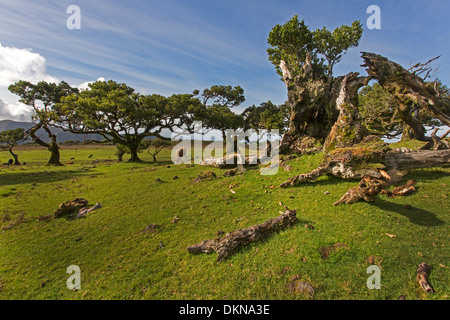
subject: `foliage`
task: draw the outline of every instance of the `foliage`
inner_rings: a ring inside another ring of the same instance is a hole
[[[199,91],[194,92],[199,98],[204,107],[205,112],[203,118],[206,127],[219,130],[221,131],[223,140],[226,140],[225,131],[228,129],[236,129],[242,127],[243,123],[243,120],[241,116],[233,112],[231,109],[240,105],[245,101],[244,90],[239,86],[234,87],[230,86],[215,85],[210,88],[204,89],[201,95]]]
[[[33,108],[33,112],[32,119],[35,123],[45,125],[50,125],[59,119],[55,108],[56,104],[60,102],[62,98],[71,94],[79,92],[77,88],[73,88],[66,82],[62,81],[58,84],[41,81],[36,84],[32,84],[31,82],[21,80],[16,83],[9,86],[8,90],[20,97],[19,101]]]
[[[90,89],[64,98],[59,106],[59,110],[63,117],[62,125],[72,132],[79,133],[94,133],[102,135],[108,141],[128,147],[131,155],[130,162],[141,162],[138,156],[139,146],[144,139],[149,136],[155,136],[163,138],[160,134],[163,129],[173,130],[174,128],[192,124],[200,104],[191,94],[176,94],[168,98],[157,94],[147,95],[141,95],[125,84],[121,84],[111,81],[99,81],[89,84]]]
[[[402,123],[397,113],[397,109],[398,103],[393,95],[387,90],[377,83],[363,87],[358,94],[359,106],[359,111],[366,128],[373,134],[390,137],[394,137],[402,133]]]
[[[14,159],[14,165],[20,165],[20,163],[18,159],[18,156],[12,151],[15,146],[20,142],[26,140],[27,137],[24,129],[22,128],[19,128],[15,129],[7,130],[0,132],[0,151],[4,150],[8,150],[13,157]]]
[[[270,100],[262,103],[258,106],[253,105],[244,110],[243,115],[245,124],[244,128],[246,129],[250,128],[255,130],[264,129],[269,130],[278,129],[280,134],[283,134],[288,124],[288,110],[286,105],[278,106],[274,105]]]
[[[327,74],[328,78],[332,78],[332,72],[334,65],[340,61],[349,48],[358,46],[363,31],[362,24],[358,21],[354,21],[351,26],[343,25],[334,29],[332,32],[324,27],[313,32],[313,46],[317,49],[317,53],[323,55],[327,63]]]
[[[78,88],[73,88],[67,83],[63,81],[58,84],[41,81],[36,84],[26,81],[21,80],[16,83],[9,86],[8,90],[20,97],[19,101],[31,107],[33,111],[32,121],[36,124],[27,131],[28,135],[37,143],[45,147],[51,152],[51,156],[49,160],[48,164],[61,165],[60,161],[59,148],[56,140],[56,136],[52,133],[50,127],[59,121],[59,114],[56,109],[56,105],[60,102],[62,98],[78,92]],[[36,131],[41,128],[44,129],[51,141],[50,143],[44,142],[41,138],[36,135]]]
[[[156,162],[156,156],[165,148],[167,148],[171,146],[171,142],[162,139],[156,138],[152,140],[149,139],[147,145],[146,143],[147,148],[147,152],[151,155],[152,155],[154,162]]]
[[[334,29],[332,32],[325,28],[319,29],[312,31],[306,25],[304,20],[300,21],[297,15],[296,15],[283,25],[277,25],[269,32],[268,42],[270,46],[267,50],[269,56],[269,60],[275,65],[278,74],[283,75],[279,66],[281,59],[287,63],[290,72],[294,78],[298,75],[303,73],[303,67],[309,54],[314,72],[327,77],[330,81],[332,78],[332,71],[335,64],[338,63],[349,48],[357,46],[362,35],[362,24],[358,21],[354,21],[351,26],[343,25]]]

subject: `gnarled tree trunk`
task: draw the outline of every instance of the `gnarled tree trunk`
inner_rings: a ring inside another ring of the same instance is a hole
[[[339,110],[339,115],[325,141],[323,151],[326,153],[336,148],[349,147],[362,141],[369,133],[361,122],[361,118],[358,107],[358,89],[367,84],[369,79],[368,77],[358,77],[358,73],[351,72],[345,76],[338,78],[334,83],[332,93],[339,93],[335,99],[336,110]]]
[[[283,137],[280,147],[280,153],[286,153],[295,152],[302,153],[306,148],[310,148],[319,143],[323,143],[337,117],[338,113],[334,107],[332,100],[331,87],[331,83],[323,76],[316,76],[312,69],[311,63],[307,61],[304,68],[305,72],[294,78],[291,75],[285,62],[281,60],[280,67],[283,72],[283,78],[287,87],[288,95],[288,103],[291,108],[289,123],[289,129]]]
[[[35,142],[44,147],[46,147],[51,154],[50,158],[48,162],[49,165],[56,165],[60,166],[64,165],[60,162],[60,158],[59,147],[57,141],[56,135],[53,134],[47,125],[41,124],[37,124],[26,132]],[[45,142],[36,135],[36,132],[42,127],[47,133],[50,139],[50,143]]]
[[[445,125],[450,126],[450,115],[448,106],[444,106],[444,102],[439,98],[439,94],[431,84],[424,82],[421,78],[405,69],[397,63],[393,62],[382,56],[372,53],[362,52],[362,57],[364,60],[363,68],[365,66],[370,78],[377,79],[380,85],[387,89],[392,94],[393,94],[399,103],[399,115],[404,122],[409,125],[414,133],[415,138],[421,140],[431,140],[425,136],[425,132],[422,124],[409,112],[412,104],[416,104],[432,117],[438,119]]]

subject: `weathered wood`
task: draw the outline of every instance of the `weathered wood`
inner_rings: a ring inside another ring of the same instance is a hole
[[[428,281],[428,277],[430,273],[431,269],[431,266],[424,262],[423,262],[418,266],[416,279],[419,284],[424,291],[430,293],[434,292],[433,288],[431,286]]]
[[[323,151],[326,153],[336,148],[348,147],[361,142],[363,138],[369,135],[368,131],[362,124],[361,118],[358,107],[357,94],[358,89],[367,84],[370,78],[368,77],[358,77],[358,72],[351,72],[345,76],[337,78],[333,85],[333,92],[338,92],[339,94],[335,100],[336,108],[339,112],[338,118],[334,124],[324,143]]]
[[[420,106],[426,113],[434,118],[438,119],[445,125],[450,126],[450,114],[445,106],[446,102],[441,99],[439,93],[435,89],[416,74],[412,73],[396,63],[391,61],[384,57],[373,53],[362,52],[362,57],[364,61],[363,67],[365,67],[369,77],[377,79],[379,83],[393,95],[399,103],[399,108],[408,107],[412,102]],[[424,139],[424,134],[423,125],[415,118],[407,112],[401,112],[400,117],[403,114],[402,120],[408,124],[414,132],[417,139]]]
[[[428,150],[415,152],[403,153],[387,153],[385,158],[383,162],[387,167],[394,167],[400,170],[404,170],[426,168],[437,167],[446,165],[450,165],[450,148],[445,150],[441,150],[433,151]]]
[[[294,224],[298,221],[296,217],[296,210],[290,210],[285,206],[285,212],[281,215],[271,219],[261,224],[248,227],[244,229],[239,229],[232,232],[228,233],[223,237],[209,240],[205,240],[197,244],[188,247],[188,252],[193,254],[217,252],[217,257],[216,261],[219,262],[227,258],[231,255],[238,249],[251,243],[265,238],[274,233],[284,229]]]
[[[97,203],[92,207],[88,208],[88,200],[81,198],[75,198],[71,200],[60,204],[58,208],[53,215],[54,218],[59,218],[65,216],[71,219],[78,218],[84,216],[88,213],[92,211],[102,207],[101,203]]]
[[[438,167],[450,165],[450,149],[445,150],[431,151],[430,150],[414,152],[388,152],[377,156],[379,162],[371,162],[369,161],[365,164],[355,160],[350,153],[348,156],[342,155],[337,156],[308,173],[297,175],[280,184],[280,187],[284,187],[295,186],[305,182],[315,182],[320,176],[328,174],[347,179],[360,179],[365,176],[369,176],[373,178],[383,178],[382,171],[391,170],[397,171],[415,169]],[[372,170],[369,168],[371,163],[373,166]]]
[[[361,180],[357,187],[350,188],[342,197],[342,198],[334,203],[334,207],[335,206],[342,203],[348,204],[357,202],[363,200],[369,202],[374,202],[375,198],[382,190],[388,186],[387,182],[377,179],[373,179],[369,177],[365,177],[365,178]]]
[[[86,207],[79,209],[78,214],[74,217],[79,218],[86,215],[91,212],[102,207],[103,206],[99,203],[97,203],[92,207],[88,208]]]
[[[441,141],[450,133],[449,129],[445,134],[440,137],[437,136],[436,133],[439,129],[440,128],[436,128],[431,134],[431,141],[428,141],[425,145],[420,148],[420,150],[428,150],[432,149],[433,150],[437,150],[450,149],[450,146],[448,142],[444,140],[445,141]]]
[[[344,203],[347,204],[354,203],[362,200],[368,202],[373,202],[378,194],[386,194],[390,197],[406,195],[417,190],[415,188],[416,180],[410,180],[405,184],[401,186],[397,187],[392,191],[386,189],[392,184],[391,180],[385,181],[379,179],[375,179],[370,177],[364,177],[357,186],[349,189],[341,198],[341,199],[335,202],[334,206]]]
[[[397,187],[392,191],[388,190],[383,190],[379,193],[386,194],[390,197],[401,196],[409,194],[416,191],[415,184],[416,184],[416,180],[408,180],[407,183],[401,186]]]

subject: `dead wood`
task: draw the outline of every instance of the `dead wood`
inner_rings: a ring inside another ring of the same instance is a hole
[[[84,216],[89,213],[93,211],[102,207],[103,206],[99,203],[96,203],[93,207],[87,208],[88,207],[81,208],[78,212],[78,214],[74,217],[78,218]]]
[[[217,178],[216,174],[212,171],[202,171],[198,176],[198,177],[193,180],[193,183],[198,183],[205,180],[211,180]]]
[[[430,273],[431,269],[431,266],[424,262],[420,263],[416,272],[417,272],[416,280],[424,291],[430,293],[434,292],[433,288],[431,286],[428,281],[428,277]]]
[[[287,289],[290,294],[297,295],[299,294],[304,296],[307,298],[312,299],[314,298],[315,290],[313,286],[308,282],[304,281],[300,281],[301,277],[300,275],[296,275],[291,278],[291,279],[287,286]]]
[[[445,166],[450,164],[450,149],[439,150],[435,151],[430,150],[426,150],[415,152],[394,152],[389,149],[371,149],[362,144],[349,148],[344,148],[336,149],[327,156],[319,167],[307,173],[300,174],[290,178],[279,185],[283,187],[295,186],[305,182],[313,182],[323,175],[331,175],[346,179],[361,179],[367,176],[378,179],[383,178],[383,172],[389,172],[393,180],[390,184],[398,182],[398,178],[397,174],[405,170],[426,168],[439,167]]]
[[[450,133],[449,129],[445,134],[440,137],[436,136],[436,132],[440,129],[436,128],[431,134],[431,141],[428,141],[425,145],[420,148],[420,150],[440,150],[449,149],[450,147],[449,143],[446,141],[441,141]]]
[[[239,229],[228,233],[224,236],[216,239],[205,240],[197,244],[188,247],[188,252],[194,254],[218,252],[216,261],[220,262],[233,254],[236,250],[253,242],[258,241],[267,237],[274,233],[293,225],[298,221],[296,217],[296,210],[291,210],[285,207],[285,212],[281,215],[271,219],[261,224],[248,227],[244,229]]]
[[[395,188],[393,191],[385,190],[383,190],[382,189],[381,194],[387,194],[388,197],[403,196],[411,193],[412,192],[416,191],[416,190],[415,186],[416,182],[415,180],[409,180],[406,184]]]
[[[415,152],[405,153],[388,153],[385,158],[383,162],[387,167],[392,168],[396,168],[400,170],[418,169],[444,166],[450,164],[450,148],[445,150],[439,150],[435,151],[427,150]]]
[[[357,187],[350,188],[342,197],[342,198],[334,203],[334,206],[344,203],[347,204],[354,203],[363,200],[369,202],[374,202],[375,198],[382,190],[388,186],[387,183],[379,179],[373,179],[369,177],[366,177],[362,179]]]
[[[60,204],[58,208],[53,215],[54,218],[59,218],[64,216],[70,219],[78,218],[84,216],[88,213],[101,207],[102,207],[100,203],[98,203],[92,207],[88,209],[88,200],[81,198],[74,198],[74,199]]]
[[[343,203],[348,204],[357,202],[362,200],[368,202],[373,202],[378,194],[387,194],[388,197],[403,196],[411,193],[417,190],[415,188],[416,180],[410,180],[405,184],[401,186],[397,187],[392,191],[386,190],[389,186],[393,184],[391,180],[384,181],[379,179],[375,179],[370,177],[364,177],[360,182],[358,186],[349,189],[339,200],[334,203],[335,206]]]

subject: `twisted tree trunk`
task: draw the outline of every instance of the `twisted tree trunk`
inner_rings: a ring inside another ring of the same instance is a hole
[[[450,115],[448,106],[439,98],[439,94],[434,87],[424,81],[416,75],[406,70],[399,65],[379,55],[363,52],[362,54],[369,77],[358,77],[358,73],[350,73],[344,77],[337,78],[330,92],[335,99],[334,104],[340,112],[339,116],[325,142],[324,147],[325,157],[323,163],[316,169],[308,173],[297,175],[280,184],[280,187],[292,186],[307,181],[313,181],[323,174],[330,174],[344,178],[361,179],[366,176],[381,178],[381,170],[406,170],[410,169],[436,167],[450,164],[450,152],[447,144],[433,133],[431,137],[425,137],[425,131],[423,126],[417,118],[413,117],[410,108],[412,104],[418,105],[431,116],[450,127]],[[365,129],[361,124],[358,109],[357,90],[371,79],[377,79],[381,85],[394,95],[399,103],[398,113],[402,119],[411,129],[416,139],[431,141],[426,147],[437,151],[403,153],[399,152],[391,152],[390,148],[377,137],[373,136],[364,137],[367,133]],[[287,76],[285,80],[288,86],[292,80]]]
[[[305,71],[295,78],[291,77],[287,64],[282,59],[280,66],[283,73],[283,78],[287,88],[288,94],[288,104],[291,108],[289,122],[289,130],[283,137],[280,147],[280,153],[287,153],[294,152],[301,153],[319,143],[323,144],[333,124],[337,120],[338,113],[333,104],[331,91],[332,85],[327,78],[319,75],[314,72],[310,61],[306,61],[304,67]]]
[[[27,133],[35,142],[44,147],[46,147],[51,154],[50,158],[48,162],[49,165],[56,165],[60,166],[64,165],[60,162],[60,158],[59,147],[57,141],[56,135],[54,135],[48,127],[48,126],[44,124],[38,123],[33,127],[28,130]],[[42,127],[47,133],[50,139],[50,143],[45,142],[36,135],[36,132]]]
[[[374,136],[368,136],[362,143],[349,148],[344,148],[336,149],[327,155],[322,165],[310,172],[295,176],[280,184],[280,187],[284,187],[295,186],[305,182],[315,182],[320,176],[329,174],[346,179],[361,179],[367,176],[374,178],[382,178],[385,171],[391,171],[395,174],[403,170],[438,167],[450,165],[450,149],[438,150],[436,151],[426,150],[414,152],[402,152],[392,151],[388,146],[380,141],[369,141]]]
[[[343,77],[339,77],[334,83],[332,93],[339,93],[335,99],[336,108],[339,112],[339,115],[325,141],[323,151],[327,153],[336,148],[349,147],[362,141],[364,137],[369,134],[368,130],[362,124],[358,106],[358,89],[368,84],[369,78],[367,77],[358,77],[358,73],[352,72]]]
[[[423,140],[430,140],[430,138],[426,138],[423,126],[409,111],[409,107],[413,104],[417,104],[428,114],[434,118],[438,119],[445,125],[450,126],[450,115],[448,105],[445,104],[432,84],[426,83],[418,76],[408,71],[398,64],[389,60],[382,56],[372,53],[362,52],[362,57],[364,61],[363,67],[365,67],[370,78],[377,79],[380,85],[387,89],[392,94],[393,94],[399,103],[399,114],[403,121],[409,125],[413,131],[416,139]]]

